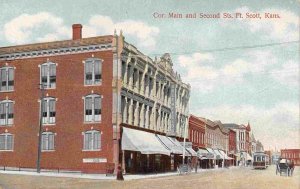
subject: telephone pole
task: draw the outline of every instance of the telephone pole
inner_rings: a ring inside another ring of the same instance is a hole
[[[40,168],[41,170],[40,166],[41,158],[42,137],[42,126],[43,110],[43,105],[44,93],[45,89],[43,84],[39,84],[40,88],[39,86],[40,92],[40,109],[39,126],[38,143],[38,150],[37,163],[36,168],[37,166],[37,173],[40,173]]]

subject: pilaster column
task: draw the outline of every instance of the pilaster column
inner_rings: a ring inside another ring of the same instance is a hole
[[[127,123],[131,125],[133,120],[133,99],[127,99],[128,103],[128,119]]]
[[[134,118],[134,125],[137,126],[138,126],[139,118],[139,114],[138,116],[139,112],[138,114],[139,108],[139,102],[137,102],[135,103]]]
[[[144,115],[145,117],[144,112],[145,105],[143,103],[140,108],[140,115],[139,116],[140,120],[139,125],[140,127],[144,127]]]
[[[123,113],[123,123],[127,123],[128,118],[127,115],[127,100],[128,102],[127,97],[124,97],[124,101],[121,103],[124,103],[123,108],[124,106]]]

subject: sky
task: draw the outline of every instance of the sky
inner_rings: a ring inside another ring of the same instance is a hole
[[[0,47],[4,46],[71,39],[71,25],[80,22],[83,26],[83,37],[113,34],[114,30],[123,31],[126,41],[134,45],[144,53],[152,58],[160,56],[165,53],[170,53],[176,71],[180,74],[183,81],[191,85],[190,113],[197,116],[215,120],[220,120],[224,123],[250,124],[255,138],[261,141],[266,149],[300,148],[299,109],[299,6],[299,0],[257,0],[241,1],[235,0],[229,1],[207,0],[200,1],[194,0],[185,1],[179,0],[152,1],[126,0],[88,0],[84,1],[74,0],[53,0],[49,1],[43,0],[0,0]],[[220,18],[200,18],[200,14],[208,16],[220,13]],[[277,14],[280,18],[265,18],[265,13]],[[168,13],[182,14],[182,18],[170,18]],[[224,13],[230,13],[234,18],[223,18]],[[185,14],[196,14],[196,18],[186,18]],[[236,13],[241,13],[243,18],[235,17]]]

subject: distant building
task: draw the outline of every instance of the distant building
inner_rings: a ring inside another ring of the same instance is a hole
[[[256,149],[256,143],[257,143],[253,133],[252,131],[250,141],[251,148],[250,155],[251,155],[256,152],[257,152]]]
[[[194,150],[198,150],[200,148],[205,149],[205,122],[197,117],[193,115],[190,115],[189,120],[189,141],[193,143],[192,144]]]
[[[243,125],[240,125],[232,123],[224,123],[223,125],[225,128],[234,130],[236,133],[236,148],[237,164],[242,165],[248,165],[252,160],[252,156],[250,155],[251,151],[250,134],[251,128],[249,122],[247,126]]]
[[[234,161],[230,161],[232,165],[236,165],[236,152],[237,154],[236,145],[237,147],[236,138],[236,131],[232,129],[229,129],[229,145],[228,156],[232,158],[233,158]]]
[[[300,149],[281,149],[281,158],[288,159],[294,162],[295,165],[300,166]]]
[[[264,150],[264,148],[262,144],[259,140],[257,140],[256,145],[256,152],[263,152]]]

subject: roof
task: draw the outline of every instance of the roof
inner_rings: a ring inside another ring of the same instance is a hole
[[[225,128],[236,129],[240,128],[240,125],[233,123],[224,123],[223,125]]]
[[[113,35],[109,35],[105,36],[101,36],[86,38],[84,38],[76,40],[67,40],[50,42],[21,45],[16,46],[0,47],[0,55],[8,54],[13,53],[23,52],[36,51],[52,49],[63,48],[72,47],[83,46],[99,44],[103,44],[112,43],[113,39]]]

